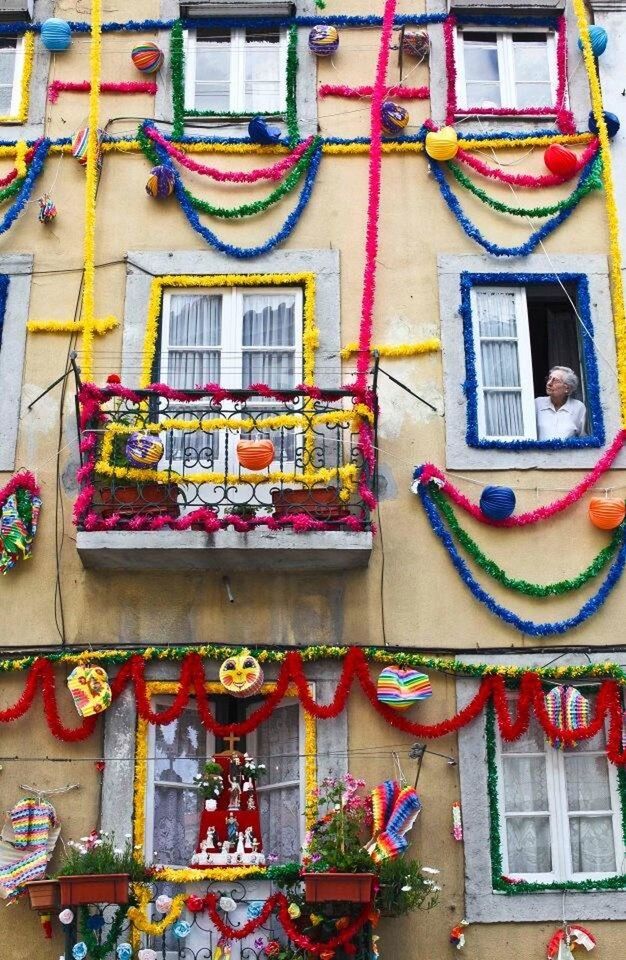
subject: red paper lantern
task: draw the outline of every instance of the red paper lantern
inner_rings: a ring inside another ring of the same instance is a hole
[[[579,168],[579,163],[578,158],[574,152],[559,144],[551,144],[546,150],[544,154],[544,161],[547,168],[554,174],[564,178],[568,179],[575,175]]]

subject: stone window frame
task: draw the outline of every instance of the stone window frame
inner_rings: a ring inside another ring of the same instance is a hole
[[[319,344],[316,351],[315,362],[315,385],[323,388],[336,389],[341,388],[340,333],[340,254],[334,250],[275,251],[250,261],[225,262],[224,256],[211,251],[167,252],[128,252],[127,276],[122,358],[122,379],[126,386],[138,387],[140,378],[138,358],[142,356],[150,289],[155,276],[228,274],[240,275],[272,273],[291,274],[309,272],[315,274],[315,320],[319,333]]]
[[[490,814],[487,775],[488,767],[486,744],[486,718],[484,710],[477,720],[460,729],[458,735],[459,770],[464,829],[465,885],[465,916],[469,923],[504,923],[562,921],[564,913],[581,921],[626,919],[626,890],[601,890],[583,891],[559,889],[532,893],[505,894],[493,891],[490,839]],[[468,663],[523,667],[528,670],[542,666],[532,655],[520,653],[496,656],[470,654],[464,658]],[[475,678],[456,677],[457,710],[463,709],[476,694],[480,680]],[[585,665],[606,662],[606,653],[600,652],[581,655],[569,654],[561,665]],[[547,653],[546,661],[554,659]]]
[[[34,256],[30,254],[12,254],[0,256],[0,274],[9,277],[3,322],[2,343],[0,347],[0,471],[14,471],[19,421],[26,342],[26,325],[28,318]]]
[[[446,465],[448,469],[500,470],[538,468],[545,469],[586,469],[595,466],[600,451],[609,446],[621,428],[618,387],[616,377],[617,361],[609,286],[608,262],[605,256],[596,254],[532,255],[523,259],[502,263],[484,255],[442,255],[437,257],[439,286],[440,316],[446,420]],[[543,449],[539,446],[515,450],[503,448],[487,449],[469,446],[467,439],[466,397],[465,393],[466,367],[461,308],[461,273],[515,275],[521,272],[525,274],[578,274],[587,277],[594,331],[600,400],[604,422],[605,447]],[[626,455],[620,453],[615,466],[626,465]]]
[[[297,33],[297,49],[298,67],[296,83],[296,108],[300,135],[303,139],[318,132],[317,104],[317,62],[308,49],[309,28],[299,27]],[[164,63],[160,75],[167,78],[166,82],[159,82],[155,99],[155,120],[170,124],[174,120],[172,99],[170,53],[170,31],[159,31],[157,42],[164,54]],[[202,126],[207,134],[224,139],[234,139],[247,138],[247,123],[242,122],[241,127],[233,127],[232,118],[228,126],[220,127],[215,119],[195,117],[189,121],[196,127]],[[173,20],[179,18],[182,0],[160,0],[160,17],[164,20]],[[315,15],[316,10],[314,0],[293,0],[297,16]],[[219,4],[219,14],[224,16],[224,9],[231,4],[234,16],[238,16],[236,0],[229,0]],[[272,3],[284,7],[284,0],[264,0],[264,5],[271,9]],[[199,134],[200,130],[189,129],[190,134]],[[284,120],[279,123],[284,128]],[[164,132],[169,132],[169,125]]]
[[[24,139],[30,141],[37,139],[44,136],[45,113],[46,109],[48,84],[51,60],[51,53],[44,47],[39,33],[35,33],[35,44],[33,65],[30,81],[29,101],[27,122],[23,124],[4,123],[0,125],[0,140],[7,141]],[[43,21],[54,15],[54,0],[35,0],[34,15],[33,19]]]
[[[580,65],[580,51],[577,45],[578,35],[577,22],[572,0],[557,0],[556,5],[550,0],[524,0],[519,10],[512,8],[510,2],[503,2],[500,8],[487,0],[452,0],[448,10],[448,0],[426,0],[426,13],[431,14],[457,13],[461,18],[463,11],[476,15],[509,16],[520,18],[528,15],[528,25],[532,26],[533,16],[556,17],[565,13],[567,30],[567,105],[573,116],[576,129],[587,129],[591,102],[586,72]],[[447,97],[447,78],[443,24],[429,24],[428,29],[430,40],[430,93],[431,117],[436,124],[443,125],[446,119]],[[463,120],[462,130],[465,134],[495,132],[514,129],[529,132],[554,127],[554,118],[546,117],[519,116],[509,117],[485,117],[475,120]]]

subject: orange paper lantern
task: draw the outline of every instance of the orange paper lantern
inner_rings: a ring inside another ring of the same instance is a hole
[[[594,525],[599,528],[605,530],[611,530],[617,528],[622,522],[626,515],[626,505],[624,499],[612,498],[592,498],[589,504],[589,518]]]
[[[240,440],[237,444],[236,448],[237,456],[242,467],[255,471],[264,469],[269,466],[274,459],[275,455],[274,444],[268,439],[261,440]]]

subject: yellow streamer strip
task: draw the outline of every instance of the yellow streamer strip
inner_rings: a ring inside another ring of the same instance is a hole
[[[17,114],[13,115],[4,115],[0,116],[0,124],[12,124],[19,125],[27,123],[30,99],[30,83],[34,58],[34,35],[32,31],[28,31],[23,37],[24,50],[23,54],[24,58],[21,81],[20,101]],[[20,174],[18,166],[18,176],[23,176],[26,172]],[[17,145],[19,150],[20,144]]]
[[[70,320],[65,321],[61,320],[31,320],[27,322],[27,328],[29,332],[64,333],[80,333],[83,329],[84,325],[82,320],[78,320],[74,321]],[[92,325],[93,333],[101,335],[109,332],[118,326],[118,321],[114,316],[101,319],[95,319]]]
[[[412,344],[388,345],[375,345],[371,347],[370,352],[372,355],[375,351],[382,357],[409,357],[439,351],[441,348],[441,341],[437,338],[431,338]],[[342,349],[340,353],[341,358],[345,360],[359,352],[359,346],[357,342],[352,342],[345,345]]]

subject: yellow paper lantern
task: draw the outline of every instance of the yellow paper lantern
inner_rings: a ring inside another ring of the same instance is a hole
[[[449,125],[437,131],[429,131],[426,136],[425,141],[425,150],[430,158],[440,161],[446,161],[454,158],[458,150],[458,139],[457,134],[454,128]]]
[[[616,528],[621,524],[625,517],[626,513],[626,505],[624,499],[612,498],[592,498],[589,504],[589,518],[594,525],[599,528],[605,530],[611,530]]]

